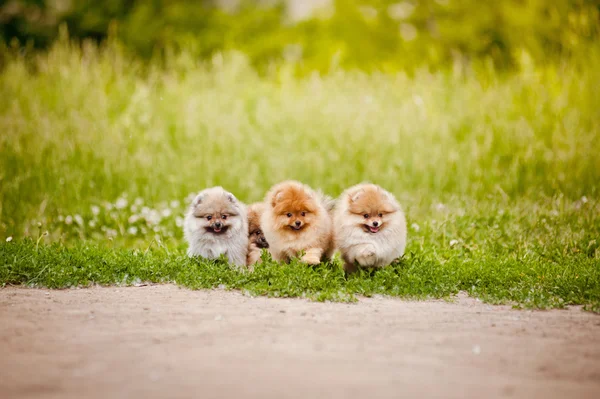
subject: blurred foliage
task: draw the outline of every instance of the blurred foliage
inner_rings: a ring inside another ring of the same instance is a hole
[[[66,24],[72,37],[102,40],[113,33],[131,50],[147,58],[162,55],[167,51],[183,49],[197,57],[205,58],[219,51],[235,49],[244,51],[256,66],[263,68],[280,59],[296,62],[302,70],[328,71],[332,66],[386,71],[411,68],[424,65],[436,68],[467,63],[473,60],[491,62],[498,68],[508,68],[518,64],[518,56],[524,51],[537,61],[544,62],[558,55],[584,53],[589,46],[600,38],[600,2],[596,0],[507,0],[489,1],[467,0],[332,0],[330,6],[314,12],[312,18],[293,21],[286,9],[286,2],[276,5],[265,0],[243,1],[231,12],[219,7],[216,0],[107,0],[102,2],[89,0],[13,0],[0,3],[0,36],[6,43],[16,39],[21,46],[28,42],[35,47],[47,47],[58,35],[60,24]]]

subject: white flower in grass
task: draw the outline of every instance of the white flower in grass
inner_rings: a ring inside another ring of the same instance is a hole
[[[94,205],[92,206],[91,207],[91,211],[94,216],[95,216],[99,215],[100,211],[100,207],[95,205]]]
[[[588,202],[588,198],[586,196],[582,196],[581,198],[581,202],[584,203],[584,204]]]
[[[96,221],[92,220],[91,219],[88,223],[89,227],[93,228],[96,227]]]
[[[132,235],[136,235],[138,232],[138,228],[134,226],[130,226],[132,227],[129,227],[127,231],[128,233],[128,234]]]
[[[111,203],[107,202],[106,204],[105,202],[105,208],[109,211],[113,209],[113,205]]]
[[[171,209],[167,208],[166,208],[162,211],[162,215],[165,219],[166,218],[170,217],[172,213]]]
[[[444,211],[446,208],[446,206],[444,204],[440,203],[439,203],[435,205],[436,210],[442,212],[440,211]]]
[[[135,205],[131,205],[130,210],[132,213],[136,213],[138,210],[138,206],[134,204]]]
[[[127,199],[123,197],[119,197],[121,198],[118,198],[115,204],[116,209],[124,209],[126,206],[127,208],[128,203]]]
[[[60,222],[64,222],[65,219],[63,215],[59,215],[58,217],[58,221]]]
[[[182,227],[183,225],[183,218],[178,216],[177,218],[176,216],[175,222],[177,227]]]
[[[418,232],[420,231],[420,227],[417,223],[413,223],[411,226],[411,227],[414,231]]]
[[[10,242],[14,239],[12,238],[14,237],[10,236],[6,238],[6,242]]]
[[[150,224],[154,225],[160,223],[161,219],[161,216],[159,212],[155,210],[151,210],[146,216],[146,220],[148,224]]]
[[[170,207],[175,209],[180,207],[180,201],[176,200],[174,200],[170,202]]]
[[[66,215],[65,221],[64,219],[65,224],[70,225],[73,223],[73,217],[69,215],[67,217]]]
[[[401,24],[399,29],[401,37],[402,37],[404,41],[410,41],[414,40],[417,36],[418,32],[415,26],[409,23],[405,23]]]
[[[145,206],[141,209],[141,213],[144,217],[145,216],[150,213],[150,208],[146,206]]]
[[[415,8],[415,5],[409,2],[401,2],[389,5],[387,10],[388,14],[392,19],[396,20],[400,20],[408,18],[413,12]]]
[[[106,234],[109,239],[110,239],[117,236],[117,231],[113,229],[108,228],[107,230],[106,228]]]
[[[138,221],[139,220],[139,216],[137,215],[132,215],[128,218],[128,222],[131,224],[132,224]]]
[[[449,242],[450,247],[452,247],[456,246],[459,242],[458,240],[454,239]]]
[[[80,226],[82,226],[84,225],[84,221],[80,214],[76,214],[74,217],[75,222]]]
[[[142,198],[141,197],[137,197],[134,202],[135,205],[138,206],[142,206],[144,202]]]

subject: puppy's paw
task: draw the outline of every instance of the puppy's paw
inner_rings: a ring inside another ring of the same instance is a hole
[[[262,261],[261,256],[261,250],[256,247],[252,245],[247,255],[247,266],[251,266]]]
[[[320,257],[315,254],[308,253],[306,254],[300,258],[300,261],[309,264],[314,265],[318,265],[320,262]]]
[[[368,245],[363,248],[359,253],[356,259],[361,266],[373,266],[375,263],[377,259],[375,249],[372,245]]]

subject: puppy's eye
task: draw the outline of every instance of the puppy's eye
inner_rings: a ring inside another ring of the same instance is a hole
[[[287,215],[285,215],[289,218],[292,217],[292,213],[287,213]]]
[[[227,219],[227,215],[222,215],[222,217],[221,215],[222,219]]]
[[[212,218],[212,216],[207,216],[206,219],[210,221]]]
[[[304,216],[307,214],[305,212],[301,212],[301,216],[305,217]]]
[[[383,216],[382,213],[380,213],[377,215],[381,218]]]
[[[365,219],[368,219],[369,218],[369,214],[365,214],[363,215]]]
[[[255,233],[256,235],[260,235],[261,233],[260,229],[259,231],[258,229]]]

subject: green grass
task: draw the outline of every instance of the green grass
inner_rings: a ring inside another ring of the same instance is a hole
[[[276,67],[268,77],[256,74],[240,54],[228,54],[200,64],[184,54],[169,58],[162,67],[141,64],[113,43],[101,48],[59,42],[49,51],[27,59],[5,51],[0,77],[0,284],[33,284],[55,287],[94,283],[108,284],[133,281],[172,281],[194,288],[224,286],[263,294],[339,300],[378,293],[408,297],[443,297],[463,290],[491,302],[510,302],[531,307],[558,307],[569,304],[586,304],[597,309],[600,302],[600,156],[600,95],[600,49],[592,48],[586,58],[535,66],[524,56],[520,71],[504,75],[485,68],[433,73],[421,71],[412,76],[335,71],[326,76],[294,77],[286,65]],[[273,183],[292,177],[335,196],[350,185],[366,180],[381,184],[397,196],[407,212],[410,243],[403,263],[371,275],[364,274],[345,280],[337,263],[313,269],[296,265],[282,267],[268,262],[251,275],[232,270],[222,264],[185,259],[180,225],[187,195],[208,186],[221,184],[246,202],[259,200]]]
[[[239,271],[222,260],[210,261],[189,258],[180,251],[171,251],[164,247],[151,246],[142,251],[81,244],[71,247],[59,244],[41,245],[31,240],[0,244],[0,281],[4,284],[22,284],[55,288],[64,288],[94,284],[134,284],[144,282],[163,283],[172,282],[194,289],[218,287],[243,290],[253,295],[265,295],[277,297],[304,297],[316,300],[351,301],[358,295],[369,296],[376,294],[422,299],[447,297],[463,290],[492,303],[512,303],[516,305],[536,308],[559,307],[574,304],[586,304],[591,310],[600,311],[600,271],[595,262],[585,253],[572,256],[567,264],[559,264],[548,257],[531,250],[527,263],[517,256],[473,256],[467,247],[415,252],[411,250],[401,262],[375,272],[360,272],[346,278],[338,261],[311,268],[294,260],[290,265],[282,266],[270,260],[267,254],[263,254],[264,262],[256,266],[253,272]]]

